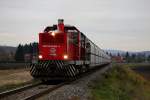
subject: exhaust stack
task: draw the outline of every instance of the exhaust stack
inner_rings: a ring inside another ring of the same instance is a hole
[[[58,31],[64,32],[64,20],[62,19],[58,19],[58,26],[57,27]]]

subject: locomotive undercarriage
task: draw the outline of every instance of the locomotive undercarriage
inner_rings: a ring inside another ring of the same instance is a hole
[[[35,78],[43,80],[51,80],[58,79],[67,80],[72,79],[70,80],[75,79],[76,79],[78,75],[79,75],[86,70],[84,68],[83,66],[79,66],[78,64],[78,66],[74,64],[69,64],[65,61],[53,60],[55,61],[40,61],[36,64],[31,64],[31,69],[30,71],[32,76]]]

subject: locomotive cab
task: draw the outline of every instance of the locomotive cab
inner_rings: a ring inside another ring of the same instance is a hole
[[[56,25],[54,25],[51,27],[47,27],[44,31],[44,33],[40,33],[39,36],[39,60],[68,60],[67,47],[67,39],[66,35],[67,36],[65,32],[64,31],[64,27],[63,20],[59,20],[58,23],[57,27]]]
[[[66,44],[66,40],[65,42],[66,38],[65,33],[59,32],[50,32],[48,33],[40,33],[39,36],[39,60],[60,60],[67,59],[68,57],[66,47],[67,49]]]
[[[80,59],[79,48],[79,33],[80,33],[74,26],[64,25],[63,20],[58,20],[58,25],[54,25],[46,28],[43,33],[39,33],[39,60],[67,60],[71,61],[78,60]]]

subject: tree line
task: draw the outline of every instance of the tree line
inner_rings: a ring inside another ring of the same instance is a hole
[[[150,54],[149,56],[145,56],[147,55],[143,53],[136,53],[138,54],[132,53],[134,54],[129,54],[129,52],[126,52],[125,56],[126,62],[140,62],[138,63],[143,62],[150,62]]]
[[[15,55],[14,59],[15,57],[15,61],[20,62],[24,62],[25,60],[25,55],[27,54],[31,55],[30,56],[32,60],[32,56],[37,55],[38,51],[38,43],[34,42],[35,43],[25,44],[26,45],[19,44],[16,51]]]
[[[38,54],[38,43],[34,42],[35,43],[25,44],[26,45],[19,44],[16,51],[15,55],[14,59],[15,57],[15,61],[20,62],[24,62],[25,60],[25,56],[26,54],[30,54],[31,59],[31,61],[33,56],[37,56]],[[143,62],[150,62],[150,55],[148,56],[147,56],[143,53],[128,53],[130,52],[122,53],[123,54],[119,53],[116,55],[114,55],[110,53],[106,52],[106,53],[112,57],[114,56],[118,56],[123,57],[123,58],[125,62],[130,62],[128,63],[133,62],[140,62],[138,63]]]
[[[137,63],[146,62],[150,62],[150,55],[147,56],[146,54],[142,53],[131,53],[128,52],[124,53],[121,54],[119,53],[116,55],[114,55],[110,53],[106,53],[109,54],[112,58],[114,56],[118,56],[123,57],[125,63],[126,61],[127,63],[134,62],[139,62]]]

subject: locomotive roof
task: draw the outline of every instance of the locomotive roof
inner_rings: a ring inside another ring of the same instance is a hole
[[[57,25],[52,25],[54,26],[47,26],[44,31],[45,32],[53,31],[57,30]],[[71,30],[75,30],[79,32],[80,32],[75,26],[67,25],[65,25],[64,28],[65,31]],[[98,46],[89,39],[86,37],[90,43],[94,44],[97,48],[98,48],[104,53],[106,52]],[[84,35],[82,32],[80,33]]]
[[[52,25],[54,26],[47,26],[44,30],[44,32],[47,32],[57,30],[57,25]],[[65,25],[64,28],[65,31],[70,30],[75,30],[79,31],[75,26],[67,25]]]

